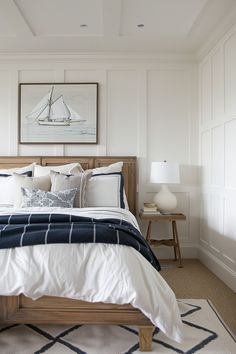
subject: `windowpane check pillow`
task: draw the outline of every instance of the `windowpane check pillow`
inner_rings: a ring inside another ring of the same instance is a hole
[[[22,208],[33,207],[54,207],[73,208],[74,201],[77,190],[78,189],[72,189],[55,192],[48,192],[37,189],[31,189],[23,188],[21,189],[22,193]]]
[[[85,197],[85,205],[83,206],[90,207],[116,207],[125,208],[123,190],[124,192],[124,182],[122,174],[119,172],[115,173],[111,173],[93,174],[89,180],[88,180]]]

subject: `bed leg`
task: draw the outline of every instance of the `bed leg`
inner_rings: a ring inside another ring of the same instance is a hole
[[[141,352],[150,351],[152,350],[152,338],[153,332],[155,327],[153,326],[139,326],[139,340],[140,350]]]

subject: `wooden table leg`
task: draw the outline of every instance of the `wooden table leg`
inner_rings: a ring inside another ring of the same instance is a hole
[[[175,262],[177,259],[176,244],[175,232],[174,225],[174,221],[172,221],[172,232],[174,243],[174,258]]]
[[[181,268],[183,267],[182,262],[181,254],[180,249],[180,247],[178,235],[176,223],[175,219],[172,223],[173,223],[173,229],[175,241],[176,247],[177,252],[179,260],[179,267]]]
[[[150,243],[151,233],[151,227],[152,221],[150,220],[148,224],[147,232],[146,237],[146,241],[147,239],[148,243]]]

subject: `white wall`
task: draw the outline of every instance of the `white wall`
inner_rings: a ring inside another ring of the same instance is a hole
[[[151,161],[167,160],[181,163],[181,185],[172,186],[172,190],[176,193],[178,201],[178,211],[184,212],[187,216],[187,222],[179,222],[179,231],[181,238],[182,249],[184,256],[197,256],[198,231],[197,165],[198,161],[197,91],[197,68],[195,64],[185,59],[167,60],[153,57],[146,59],[140,57],[128,56],[107,58],[100,56],[48,56],[43,54],[38,57],[29,55],[25,57],[17,56],[10,57],[6,60],[0,58],[0,155],[137,155],[139,164],[139,207],[145,201],[151,200],[158,187],[149,183],[149,173]],[[17,111],[18,83],[23,82],[99,82],[99,145],[19,145],[17,141],[18,123]],[[152,230],[162,235],[170,230],[168,225],[161,223]],[[158,251],[160,256],[172,256],[173,250],[165,248]]]
[[[236,292],[236,26],[234,26],[217,44],[206,57],[202,60],[199,71],[200,79],[200,161],[201,169],[200,173],[201,179],[201,216],[200,239],[200,259],[214,272],[219,276]]]

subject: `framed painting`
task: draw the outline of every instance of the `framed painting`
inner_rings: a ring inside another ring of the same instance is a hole
[[[22,144],[53,144],[58,143],[67,144],[98,144],[98,83],[19,83],[19,143]]]

